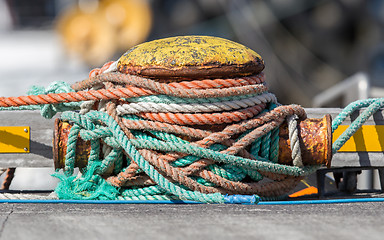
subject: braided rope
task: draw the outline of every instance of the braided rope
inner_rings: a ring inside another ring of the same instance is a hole
[[[74,84],[72,86],[56,84],[46,90],[39,89],[29,96],[0,98],[0,107],[15,107],[21,109],[38,105],[46,110],[45,117],[52,117],[57,111],[63,111],[62,119],[72,122],[73,126],[69,132],[65,163],[64,174],[55,174],[61,181],[55,191],[60,199],[108,199],[133,200],[156,199],[160,200],[183,199],[211,203],[234,202],[226,194],[256,194],[266,199],[274,199],[283,197],[305,176],[316,170],[317,166],[303,166],[294,161],[294,167],[278,164],[278,129],[282,122],[294,115],[301,119],[306,117],[304,109],[297,105],[277,106],[276,96],[267,92],[264,74],[232,79],[209,79],[194,81],[164,83],[141,77],[124,74],[117,72],[117,62],[109,62],[102,67],[91,71],[88,79]],[[87,167],[77,176],[73,175],[76,159],[77,137],[90,142],[91,147]],[[292,143],[297,143],[297,122],[293,118],[290,137]],[[292,144],[292,152],[297,152],[298,144]],[[248,201],[256,202],[253,195]],[[80,110],[80,114],[67,109]],[[266,177],[269,181],[260,181]]]
[[[298,133],[297,124],[298,117],[295,115],[292,115],[287,118],[288,123],[288,127],[289,133],[290,145],[292,152],[293,165],[295,166],[302,167],[304,166],[302,161],[301,152],[300,146]]]
[[[117,111],[119,115],[133,114],[143,112],[150,112],[154,113],[161,112],[181,113],[200,112],[215,112],[235,110],[250,107],[258,104],[272,102],[277,104],[277,100],[274,94],[268,93],[264,93],[254,97],[240,100],[230,101],[217,102],[213,103],[191,104],[169,104],[157,103],[145,102],[124,104],[117,106]]]
[[[258,84],[261,84],[265,82],[265,74],[261,73],[254,76],[240,78],[232,79],[210,79],[195,81],[172,82],[168,84],[170,86],[175,88],[196,89],[200,89],[221,88],[225,88],[242,86]]]
[[[366,108],[350,125],[339,137],[339,138],[334,141],[332,148],[333,153],[336,153],[361,127],[368,119],[370,117],[381,108],[384,106],[384,98],[377,98],[375,99],[370,99],[360,100],[350,103],[334,120],[332,124],[332,132],[334,132],[341,123],[349,116],[355,111],[359,110],[366,107]]]
[[[187,114],[177,113],[140,113],[136,115],[146,119],[155,121],[181,125],[196,125],[219,124],[237,122],[251,118],[260,113],[266,105],[265,104],[261,104],[237,111],[226,112],[216,113],[199,113],[193,114],[185,113]]]
[[[28,194],[9,193],[0,193],[0,200],[16,199],[23,200],[37,200],[35,199],[42,200],[56,200],[59,198],[55,195],[57,194],[52,194],[45,196],[46,195]]]
[[[4,190],[8,190],[11,184],[14,177],[16,168],[8,168],[6,171],[6,175],[3,181],[1,189]]]

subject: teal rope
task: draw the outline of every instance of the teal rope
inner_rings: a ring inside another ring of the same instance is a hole
[[[122,191],[121,195],[124,197],[135,197],[144,196],[159,195],[166,194],[166,191],[158,186],[148,186],[150,187],[137,188],[127,189],[123,191]]]
[[[76,176],[68,176],[57,173],[53,174],[53,176],[58,178],[61,180],[57,186],[55,191],[60,199],[77,200],[115,200],[119,195],[118,190],[109,184],[99,175],[95,174],[95,172],[99,166],[99,162],[95,162],[94,164],[87,169],[80,179]]]
[[[214,165],[209,165],[208,168],[210,170],[215,174],[226,179],[233,181],[239,181],[243,180],[246,176],[247,174],[242,169],[238,167],[233,165],[227,164],[220,166],[216,165],[218,164],[212,164]]]
[[[209,149],[205,149],[200,147],[184,144],[174,145],[170,143],[164,142],[158,142],[154,143],[150,141],[145,140],[131,139],[132,145],[138,148],[148,149],[160,151],[173,152],[179,152],[198,156],[204,158],[212,159],[219,162],[233,164],[242,167],[253,169],[294,176],[305,176],[309,174],[309,172],[313,172],[313,166],[309,166],[302,168],[290,166],[287,166],[269,162],[265,159],[258,157],[257,158],[262,161],[256,161],[237,156],[230,155],[216,152]]]
[[[100,168],[98,169],[97,174],[103,174],[107,172],[113,165],[121,161],[122,159],[123,153],[122,149],[112,149],[112,150],[101,162]],[[121,167],[120,163],[119,166],[116,166],[116,171],[119,171],[120,173]]]
[[[124,149],[127,154],[132,158],[145,173],[161,187],[165,189],[172,194],[177,196],[181,199],[186,199],[196,201],[211,203],[224,203],[224,196],[218,193],[205,194],[184,189],[169,181],[156,171],[153,166],[148,163],[141,155],[132,144],[130,140],[125,135],[119,126],[112,117],[105,113],[92,111],[88,113],[84,116],[71,112],[65,112],[62,114],[62,118],[68,120],[74,121],[75,120],[80,120],[77,124],[81,125],[82,122],[86,122],[85,117],[86,116],[93,120],[101,121],[108,126],[111,131],[116,139]],[[90,126],[91,131],[95,126]],[[87,125],[81,126],[86,128]]]
[[[80,127],[77,125],[73,125],[68,136],[67,149],[66,155],[65,157],[66,161],[65,162],[65,166],[64,171],[65,171],[67,175],[72,175],[74,171],[75,160],[76,154],[76,148],[77,138],[80,131]]]
[[[342,110],[342,111],[332,122],[332,132],[334,132],[341,123],[355,111],[368,106],[377,101],[383,99],[381,98],[373,98],[375,99],[371,99],[359,100],[351,103],[346,107]]]
[[[283,166],[276,164],[278,156],[278,129],[273,130],[257,140],[252,146],[256,161],[222,153],[227,147],[221,144],[214,144],[206,149],[192,145],[188,142],[172,134],[156,131],[131,131],[137,139],[128,139],[117,124],[108,114],[101,112],[91,112],[84,116],[68,111],[78,110],[83,102],[67,103],[1,108],[0,110],[33,110],[40,109],[42,115],[46,118],[51,118],[58,112],[63,112],[63,119],[72,120],[74,124],[69,134],[64,171],[64,175],[58,173],[53,174],[61,180],[56,190],[61,199],[97,199],[101,200],[126,199],[146,199],[173,200],[188,199],[194,201],[211,203],[234,202],[241,202],[244,196],[224,196],[219,193],[205,194],[198,192],[194,192],[179,184],[170,182],[165,178],[151,165],[143,158],[137,150],[142,148],[159,151],[183,153],[187,156],[178,159],[171,164],[176,167],[186,166],[203,158],[216,160],[217,164],[209,165],[206,169],[219,176],[231,181],[243,181],[247,176],[256,181],[262,180],[262,175],[256,170],[268,171],[297,176],[306,175],[313,171],[314,167],[300,169],[295,167]],[[117,189],[109,184],[100,176],[112,170],[115,175],[123,170],[123,150],[129,157],[125,160],[129,164],[132,158],[141,168],[136,172],[144,172],[159,185],[134,189]],[[241,96],[199,99],[183,98],[162,95],[125,99],[130,102],[183,103],[207,103],[238,100],[254,97],[259,94],[250,94]],[[87,168],[81,170],[83,174],[78,176],[72,176],[74,171],[77,139],[79,134],[83,140],[90,141],[91,147]],[[32,95],[75,92],[66,82],[54,82],[47,88],[33,86],[27,94]],[[101,160],[100,154],[100,139],[112,148],[111,152]],[[191,176],[197,183],[207,186],[214,186],[214,184],[200,177]],[[134,121],[142,119],[136,116],[123,116]],[[251,196],[252,202],[259,202],[259,196]],[[271,103],[266,111],[273,109],[276,105]]]
[[[276,128],[272,130],[271,137],[271,145],[270,160],[275,163],[279,162],[278,161],[279,151],[279,128]]]
[[[340,136],[337,140],[335,140],[332,146],[332,152],[335,153],[347,142],[368,119],[370,117],[382,107],[384,106],[384,98],[378,98],[376,99],[372,99],[360,100],[352,103],[347,106],[335,119],[332,124],[332,132],[334,132],[341,123],[349,116],[354,112],[364,107],[367,107],[350,125]]]
[[[226,154],[219,153],[227,148],[219,144],[214,144],[207,149],[191,145],[186,141],[172,134],[156,131],[148,131],[148,134],[140,131],[131,131],[138,138],[129,140],[118,134],[114,124],[107,118],[105,113],[93,112],[85,118],[74,115],[68,118],[88,130],[81,130],[81,136],[87,139],[97,139],[102,138],[114,147],[123,147],[125,151],[130,150],[129,156],[139,157],[135,149],[147,149],[166,152],[176,152],[188,154],[186,156],[179,159],[172,163],[173,166],[178,167],[186,166],[202,158],[212,159],[222,164],[218,164],[210,165],[207,169],[212,172],[223,178],[234,181],[241,181],[247,175],[256,181],[262,179],[257,170],[289,175],[294,176],[305,176],[316,170],[318,166],[313,166],[301,168],[277,164],[278,152],[278,130],[275,129],[255,141],[251,146],[250,152],[257,159],[256,161]],[[332,126],[333,131],[349,116],[356,110],[367,107],[362,113],[339,138],[334,142],[333,146],[333,154],[365,123],[369,117],[384,105],[384,99],[368,99],[354,102],[347,106],[334,120]],[[199,198],[209,202],[214,200],[207,200],[207,196],[196,196],[195,193],[175,185],[174,187],[160,177],[156,171],[147,166],[149,165],[144,158],[141,166],[145,167],[144,171],[152,178],[152,175],[161,186],[162,192],[154,195],[169,194],[175,194],[174,197],[182,199],[194,199]],[[108,127],[95,126],[91,127],[92,121],[102,120]],[[212,184],[201,178],[195,176],[195,180],[201,184],[211,186]],[[66,165],[69,170],[71,165],[71,153],[69,150]],[[135,121],[141,120],[137,116],[123,116]],[[110,167],[113,163],[113,157],[107,161],[104,165]],[[120,145],[123,143],[130,143],[126,146]],[[122,167],[116,167],[116,172]],[[77,131],[75,127],[73,131]]]
[[[196,161],[202,159],[196,156],[189,155],[178,159],[170,164],[173,166],[176,167],[183,167],[191,164]],[[221,151],[226,149],[227,147],[223,145],[219,144],[213,144],[208,148],[214,151]]]
[[[132,139],[128,141],[132,146],[141,149],[148,149],[160,151],[185,153],[203,158],[212,159],[219,162],[233,164],[242,167],[250,168],[250,169],[266,171],[294,176],[304,176],[308,175],[308,171],[312,172],[314,167],[310,166],[302,168],[291,166],[286,166],[271,162],[264,158],[256,156],[258,161],[247,159],[242,157],[225,154],[208,149],[180,142],[176,145],[171,142],[164,142],[154,138],[150,138],[150,140],[138,139]],[[99,116],[103,122],[108,120],[108,114],[106,113],[92,111],[84,116],[71,112],[70,113],[66,112],[62,114],[62,119],[73,121],[89,117],[94,120]],[[109,130],[114,130],[110,127],[109,125]],[[111,132],[115,137],[116,137],[115,133]],[[119,139],[116,139],[119,143]]]
[[[224,197],[220,194],[205,194],[190,191],[168,181],[163,177],[137,152],[136,148],[143,148],[153,150],[168,152],[177,152],[189,154],[185,158],[191,158],[189,163],[197,159],[204,158],[212,159],[223,163],[223,166],[213,165],[208,169],[221,176],[235,181],[244,179],[246,173],[254,172],[250,169],[257,170],[267,171],[296,176],[306,175],[315,170],[315,167],[300,168],[288,166],[283,166],[266,160],[261,157],[262,161],[256,161],[221,153],[211,149],[207,149],[191,145],[188,142],[168,133],[154,131],[150,131],[152,136],[139,131],[131,131],[138,139],[129,139],[124,135],[116,122],[106,113],[93,111],[83,116],[73,112],[66,112],[62,114],[62,119],[73,121],[79,126],[85,128],[81,132],[81,136],[83,136],[88,140],[93,140],[101,136],[105,139],[114,139],[148,176],[156,182],[161,189],[165,189],[166,192],[174,195],[181,199],[186,199],[205,202],[222,202]],[[107,127],[96,126],[91,122],[103,122]],[[205,185],[211,185],[203,179],[198,178],[195,180]],[[216,148],[221,145],[216,144],[210,147]],[[113,162],[109,162],[103,165],[109,165]]]

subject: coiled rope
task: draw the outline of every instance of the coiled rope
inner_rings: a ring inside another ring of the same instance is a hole
[[[318,166],[303,166],[298,141],[297,120],[306,118],[305,111],[299,105],[280,106],[274,95],[268,92],[264,82],[264,74],[234,79],[212,79],[184,82],[164,83],[136,76],[116,72],[116,62],[109,62],[101,68],[91,71],[88,79],[70,86],[65,83],[54,83],[47,89],[34,87],[28,96],[0,98],[0,107],[5,110],[41,109],[44,117],[50,118],[57,112],[63,112],[61,118],[73,124],[69,134],[64,172],[54,174],[61,180],[55,191],[59,199],[96,200],[188,200],[210,203],[222,203],[257,202],[261,199],[282,199],[305,176],[315,171]],[[292,152],[293,166],[278,164],[278,143],[279,127],[286,119],[288,121]],[[75,166],[77,140],[79,136],[92,144],[87,167],[81,170],[79,175],[73,175]]]

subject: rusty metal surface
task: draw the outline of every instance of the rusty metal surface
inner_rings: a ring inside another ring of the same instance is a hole
[[[329,166],[331,162],[332,146],[331,119],[330,115],[326,115],[322,118],[309,118],[303,121],[301,121],[298,127],[299,131],[299,136],[300,146],[302,155],[303,165],[318,165],[325,164]],[[291,156],[292,152],[290,148],[290,143],[288,129],[286,122],[281,125],[280,129],[279,138],[279,163],[290,165],[292,164],[292,160]]]
[[[191,79],[212,78],[235,77],[251,75],[261,72],[264,68],[264,63],[260,55],[248,48],[240,44],[222,38],[205,36],[179,36],[151,41],[141,44],[130,49],[119,59],[118,68],[120,72],[147,77],[159,79],[167,78],[176,79]]]
[[[300,145],[302,153],[302,157],[304,165],[313,165],[330,164],[332,151],[331,146],[332,139],[331,132],[331,119],[328,114],[321,119],[307,119],[300,122],[299,129],[299,133]],[[57,118],[55,126],[55,135],[53,144],[55,168],[63,168],[65,165],[65,157],[67,146],[68,136],[71,126],[68,122],[64,122],[58,119]],[[291,151],[287,124],[285,123],[280,126],[279,141],[279,163],[288,165],[292,165]],[[78,136],[76,154],[75,167],[81,168],[86,166],[90,151],[90,142],[81,140]]]
[[[0,167],[4,168],[15,167],[46,167],[53,168],[52,153],[52,140],[54,119],[43,119],[38,111],[4,111],[0,113],[1,126],[13,126],[28,125],[31,129],[31,152],[27,154],[6,154],[4,153],[0,154]],[[337,153],[332,156],[331,167],[346,167],[373,166],[380,167],[384,166],[384,152],[355,152],[353,153]],[[309,118],[319,118],[323,117],[325,113],[329,113],[332,117],[336,117],[342,110],[338,108],[306,108],[305,110]],[[384,125],[384,111],[380,110],[368,119],[367,125]],[[355,119],[358,115],[360,113],[358,112],[345,120],[345,124],[350,124],[351,119]]]
[[[59,119],[55,119],[55,125],[53,143],[53,157],[54,165],[55,169],[64,168],[65,164],[65,157],[67,150],[68,137],[70,130],[72,126],[68,122],[62,121]],[[81,169],[87,166],[87,163],[91,148],[90,141],[84,141],[78,136],[76,146],[76,150],[75,167],[79,167]]]

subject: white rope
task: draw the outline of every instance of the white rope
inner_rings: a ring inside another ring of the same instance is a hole
[[[95,103],[95,100],[88,100],[90,101],[85,101],[81,103],[80,108],[80,114],[85,114],[89,112],[92,108]]]
[[[116,109],[118,114],[119,115],[140,113],[141,112],[183,112],[187,113],[191,112],[195,113],[200,112],[209,112],[228,111],[236,109],[240,109],[254,106],[258,104],[272,102],[277,103],[277,100],[274,94],[270,93],[265,93],[249,98],[240,100],[228,101],[210,103],[206,103],[178,104],[169,104],[161,103],[145,102],[133,103],[118,105]]]
[[[103,73],[107,73],[117,71],[118,61],[116,61],[112,63],[109,67],[109,68],[104,71],[103,72]]]
[[[44,195],[28,194],[24,194],[6,193],[1,193],[0,196],[0,200],[16,199],[21,200],[57,200],[58,198],[57,196],[54,192],[48,195]]]
[[[92,108],[94,105],[96,101],[94,100],[90,100],[88,101],[84,101],[80,106],[80,114],[85,114],[89,112]],[[101,73],[107,73],[117,71],[117,69],[118,61],[115,61],[109,66],[110,67]],[[102,88],[103,86],[103,84],[99,84],[99,85],[93,87],[92,89],[94,90],[98,90]]]
[[[289,134],[290,143],[290,147],[292,152],[293,165],[299,167],[303,167],[303,165],[300,146],[298,133],[297,122],[298,117],[297,115],[293,115],[287,118]]]

